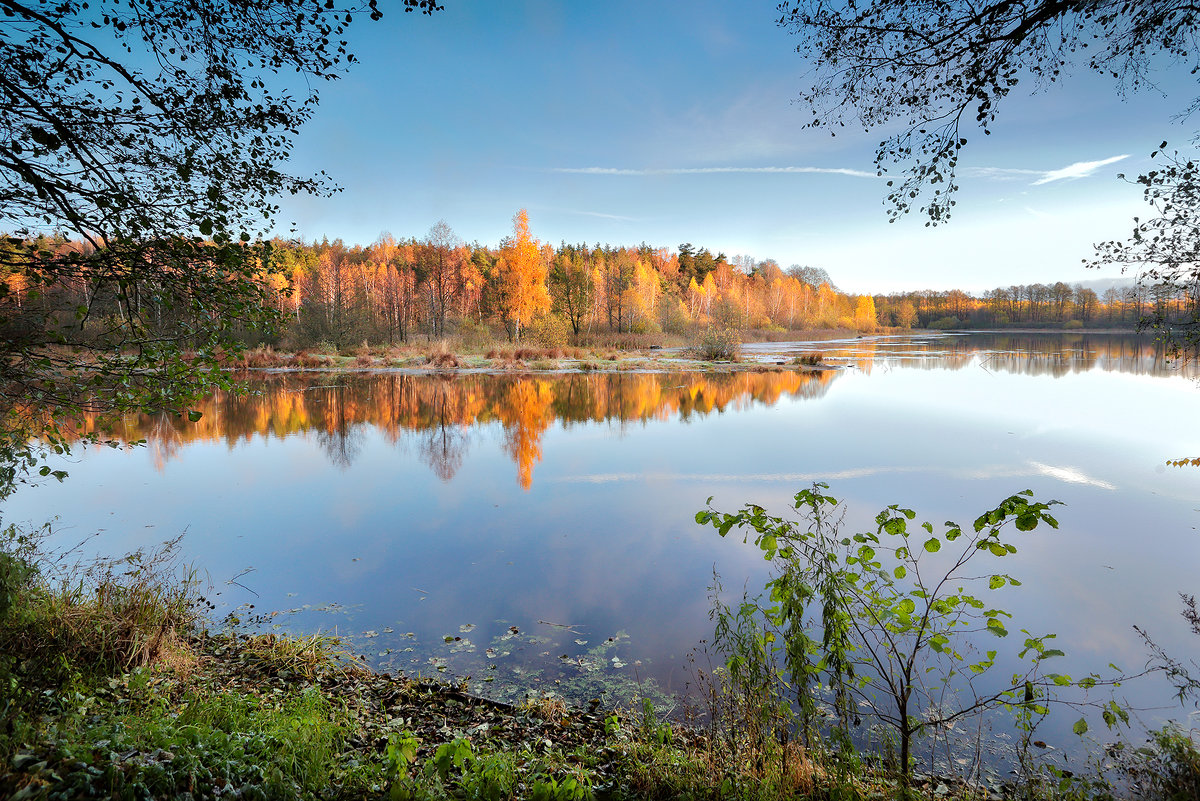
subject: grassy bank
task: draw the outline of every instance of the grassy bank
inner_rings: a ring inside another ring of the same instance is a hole
[[[661,720],[649,701],[632,710],[569,707],[559,699],[541,698],[516,706],[478,698],[462,686],[373,672],[330,637],[285,637],[209,630],[204,616],[210,607],[193,576],[171,561],[171,548],[81,567],[48,558],[10,529],[7,546],[0,549],[0,797],[17,799],[140,798],[348,799],[353,798],[583,801],[587,799],[888,799],[905,795],[883,761],[817,740],[807,749],[767,716],[779,709],[748,684],[700,674],[706,721],[696,728]],[[927,798],[1103,798],[1111,788],[1092,782],[987,789],[921,776],[909,792]],[[1168,760],[1160,748],[1157,771],[1177,768],[1196,753],[1186,749]]]
[[[720,363],[724,369],[753,368],[755,363],[740,363],[740,347],[743,342],[788,341],[820,341],[857,336],[857,332],[838,330],[790,332],[706,330],[688,338],[663,334],[605,334],[581,335],[574,344],[555,342],[514,344],[454,336],[439,339],[390,345],[361,345],[347,349],[324,343],[305,349],[287,351],[264,347],[248,350],[228,362],[230,367],[248,369],[397,369],[439,371],[466,369],[497,371],[603,371],[678,368],[683,365],[698,368]]]
[[[398,798],[543,799],[719,797],[774,798],[816,793],[819,772],[796,746],[783,748],[779,764],[761,759],[739,764],[722,740],[658,721],[650,704],[637,711],[568,708],[561,700],[541,699],[517,706],[476,698],[463,687],[372,672],[328,637],[297,638],[207,631],[202,623],[207,604],[194,579],[170,560],[170,551],[134,554],[119,561],[66,568],[37,554],[29,540],[11,540],[0,563],[0,797],[25,799],[94,798]],[[839,797],[864,797],[864,788]]]

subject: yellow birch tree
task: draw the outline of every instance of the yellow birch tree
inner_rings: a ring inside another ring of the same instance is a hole
[[[530,322],[535,315],[550,310],[550,298],[546,282],[547,270],[539,249],[539,243],[530,233],[527,210],[521,208],[513,217],[513,236],[505,240],[501,248],[504,267],[502,279],[505,289],[505,312],[515,325],[515,339],[519,340],[521,326]]]

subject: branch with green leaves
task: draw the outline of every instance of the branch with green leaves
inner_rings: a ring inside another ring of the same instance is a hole
[[[1010,496],[965,527],[949,521],[939,528],[928,522],[913,526],[915,511],[892,504],[875,516],[876,530],[842,536],[842,507],[822,483],[795,494],[793,507],[800,519],[777,518],[755,503],[729,515],[709,507],[696,515],[697,523],[714,527],[722,537],[741,529],[777,570],[766,586],[769,602],[760,609],[769,624],[785,634],[775,650],[787,668],[802,716],[810,716],[817,705],[816,688],[823,684],[831,690],[836,724],[845,734],[856,722],[858,709],[864,707],[899,736],[902,776],[908,776],[912,740],[924,732],[945,727],[966,716],[998,708],[1013,712],[1030,727],[1047,712],[1052,701],[1081,706],[1087,700],[1059,699],[1059,690],[1116,686],[1122,679],[1091,674],[1079,679],[1046,669],[1046,662],[1065,653],[1048,645],[1055,634],[1033,635],[1027,631],[1017,658],[1028,661],[1027,667],[1007,681],[977,692],[974,682],[996,665],[998,650],[976,651],[979,636],[1007,637],[1010,612],[985,601],[985,594],[1022,583],[990,562],[1018,552],[1006,531],[1031,532],[1042,526],[1059,527],[1051,511],[1058,501],[1036,501],[1028,490]],[[1128,720],[1124,708],[1111,702],[1099,706],[1109,726]]]

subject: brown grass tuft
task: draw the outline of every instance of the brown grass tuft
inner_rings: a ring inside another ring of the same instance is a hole
[[[72,654],[72,661],[107,673],[154,665],[188,669],[195,659],[185,638],[194,623],[197,580],[193,571],[180,568],[175,561],[179,538],[151,551],[139,550],[119,560],[101,560],[85,567],[75,566],[44,577],[24,589],[20,612],[0,620],[0,639],[6,652],[37,663],[49,664],[65,653]]]
[[[316,368],[325,365],[325,360],[323,356],[302,350],[295,355],[295,364],[301,368]]]

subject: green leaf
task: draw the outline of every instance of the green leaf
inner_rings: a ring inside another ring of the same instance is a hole
[[[200,222],[199,227],[200,233],[204,236],[211,236],[213,232],[213,222],[209,219],[205,219]]]
[[[926,551],[931,553],[939,551],[941,546],[940,540],[935,537],[928,539],[924,544],[924,547]]]
[[[1005,577],[1001,575],[992,575],[989,580],[989,589],[996,589],[1004,586],[1006,582]]]
[[[899,565],[894,569],[893,574],[896,579],[903,579],[906,575],[907,572],[905,567],[903,565]]]
[[[1088,731],[1088,724],[1084,718],[1080,718],[1074,725],[1072,730],[1076,735],[1081,736]]]
[[[993,542],[987,547],[994,556],[1005,556],[1008,554],[1008,550],[1001,544],[997,542]]]
[[[191,422],[197,422],[203,417],[203,413],[197,410],[189,410],[187,413],[188,420]]]

